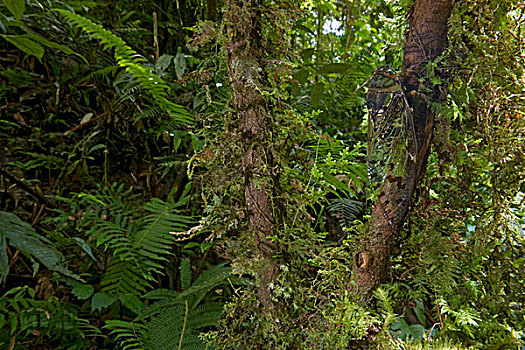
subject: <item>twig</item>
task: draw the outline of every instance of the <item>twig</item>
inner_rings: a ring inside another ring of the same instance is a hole
[[[158,60],[159,56],[159,47],[158,36],[157,17],[157,13],[155,12],[153,12],[153,19],[154,43],[155,50],[156,56],[156,60]]]
[[[84,123],[78,125],[64,132],[64,135],[68,135],[68,134],[76,131],[84,127],[85,126],[92,124],[98,120],[106,116],[111,112],[107,111],[95,117]]]
[[[50,208],[57,208],[57,206],[47,200],[46,198],[39,194],[25,183],[16,177],[5,170],[1,168],[0,169],[0,175],[4,176],[14,183],[20,187],[25,191],[34,197],[43,204]]]

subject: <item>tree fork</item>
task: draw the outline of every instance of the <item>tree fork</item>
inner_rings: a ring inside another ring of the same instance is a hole
[[[446,46],[447,40],[447,25],[453,6],[454,0],[415,0],[410,19],[406,42],[404,48],[404,57],[402,69],[400,76],[409,105],[413,110],[412,115],[415,132],[415,137],[413,141],[417,146],[413,160],[407,164],[403,178],[395,177],[388,173],[384,181],[382,189],[377,201],[373,207],[367,235],[364,240],[362,250],[357,254],[353,277],[362,296],[367,296],[377,285],[386,281],[393,246],[398,238],[399,231],[406,218],[417,185],[421,176],[425,170],[433,133],[435,116],[419,93],[420,79],[425,74],[424,70],[427,63],[441,55]],[[435,100],[446,98],[446,86],[435,86],[430,99]]]

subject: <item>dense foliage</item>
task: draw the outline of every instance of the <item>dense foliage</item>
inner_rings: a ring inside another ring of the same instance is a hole
[[[366,92],[376,67],[390,64],[393,76],[402,66],[404,37],[413,2],[404,0],[312,1],[159,1],[1,0],[0,13],[0,347],[8,349],[275,349],[517,349],[525,346],[525,146],[525,65],[523,28],[525,11],[520,1],[467,0],[456,3],[449,23],[448,48],[437,60],[429,63],[421,83],[430,92],[442,83],[449,87],[445,101],[428,103],[438,117],[427,167],[396,246],[388,279],[367,299],[355,292],[351,273],[377,194],[367,177],[366,154],[368,131]],[[238,81],[252,88],[266,116],[263,142],[256,142],[265,157],[247,178],[247,133],[240,121]],[[246,187],[253,183],[268,192],[273,233],[261,241],[248,217]],[[251,16],[257,19],[257,39],[241,30]],[[277,273],[261,288],[269,260]]]

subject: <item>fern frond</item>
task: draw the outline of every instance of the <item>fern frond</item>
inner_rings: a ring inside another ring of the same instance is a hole
[[[127,350],[142,350],[151,348],[148,340],[148,336],[147,327],[143,324],[139,323],[129,322],[118,320],[107,320],[104,328],[111,330],[110,334],[115,336],[115,337],[120,343],[122,349]]]
[[[181,288],[183,291],[188,289],[189,288],[190,288],[192,276],[190,258],[186,258],[182,260],[180,268],[180,274]]]
[[[198,329],[210,326],[216,325],[223,313],[224,306],[222,303],[212,302],[202,304],[195,309],[190,311],[186,327],[191,330]]]
[[[138,295],[144,294],[142,293],[152,286],[148,281],[153,279],[151,275],[151,270],[144,266],[144,262],[141,260],[134,260],[130,259],[126,260],[122,260],[117,257],[114,258],[108,267],[101,282],[102,291],[108,293],[115,295],[129,294]]]
[[[363,202],[342,197],[344,198],[338,198],[333,200],[328,208],[328,210],[333,217],[337,219],[337,220],[342,227],[349,227],[360,215],[364,208],[364,204]]]
[[[168,299],[164,299],[156,302],[150,305],[142,311],[137,320],[143,320],[158,314],[164,310],[177,306],[184,304],[184,299],[180,298],[180,294],[173,290],[173,297]]]
[[[152,107],[145,108],[140,110],[135,113],[135,121],[138,121],[142,119],[152,119],[157,118],[161,115],[162,111],[158,106],[150,106]],[[159,134],[162,131],[164,130],[159,130]]]
[[[100,215],[107,213],[119,213],[123,216],[127,216],[135,213],[136,207],[134,204],[137,198],[137,195],[131,194],[131,189],[125,189],[123,184],[112,183],[109,187],[100,186],[94,193],[79,193],[77,197],[82,205],[83,204],[90,210],[87,210],[85,215],[91,215],[89,214]]]
[[[156,349],[178,349],[180,343],[182,349],[205,349],[206,347],[196,335],[196,331],[202,328],[215,325],[223,314],[223,303],[206,303],[194,309],[189,309],[188,304],[184,305],[177,305],[164,310],[148,324],[152,341],[152,346]]]
[[[184,325],[187,315],[186,310],[184,305],[176,305],[163,311],[148,324],[148,327],[152,341],[152,344],[155,349],[177,349],[177,346],[181,337]]]
[[[103,291],[115,294],[124,293],[141,294],[151,285],[148,281],[152,280],[154,274],[161,274],[163,270],[162,262],[167,260],[166,256],[170,253],[174,241],[170,231],[177,230],[184,230],[191,221],[188,217],[178,214],[177,208],[182,205],[178,202],[164,202],[158,199],[152,199],[151,202],[145,204],[143,209],[151,213],[135,224],[140,228],[131,232],[129,240],[113,240],[115,253],[120,253],[110,265],[107,270],[102,281]]]
[[[418,341],[414,343],[409,342],[397,341],[398,349],[403,350],[475,350],[471,347],[465,347],[454,343],[448,339],[430,338],[429,340],[422,343]]]
[[[145,295],[146,298],[153,299],[158,299],[163,302],[157,302],[151,305],[144,310],[140,317],[141,318],[149,317],[165,307],[176,304],[182,303],[187,299],[192,308],[196,307],[202,300],[207,293],[234,276],[232,275],[231,268],[223,264],[211,267],[203,271],[195,281],[191,287],[179,293],[173,290],[161,289],[150,292]]]
[[[119,97],[115,104],[120,105],[127,101],[131,101],[136,103],[137,96],[136,95],[143,91],[142,87],[136,82],[130,74],[125,72],[121,72],[116,78],[113,83],[113,85]]]
[[[102,79],[115,74],[118,69],[118,65],[111,65],[94,71],[88,74],[77,83],[79,85],[86,81],[90,80],[91,79]]]
[[[229,278],[233,276],[230,270],[217,271],[218,273],[206,279],[197,279],[191,289],[193,292],[186,291],[182,293],[184,298],[186,295],[191,296],[192,305],[196,305],[200,303],[207,293],[218,286],[222,284]]]
[[[133,249],[138,252],[138,255],[148,260],[152,271],[159,272],[164,267],[156,262],[167,260],[164,255],[170,251],[174,242],[173,237],[169,232],[185,230],[192,221],[186,216],[178,214],[177,208],[181,206],[181,203],[172,201],[166,202],[159,199],[153,198],[150,202],[145,204],[143,209],[151,213],[144,218],[144,226],[133,236]]]
[[[515,348],[519,349],[521,344],[522,346],[524,341],[520,341],[518,332],[513,331],[509,332],[507,329],[500,332],[492,332],[489,338],[490,340],[485,346],[484,348],[489,349],[515,349]]]
[[[7,328],[11,334],[30,332],[37,329],[42,336],[57,337],[67,337],[63,334],[68,334],[78,339],[84,339],[86,330],[93,336],[98,336],[102,333],[95,327],[90,325],[89,321],[80,316],[76,307],[74,304],[63,304],[60,300],[53,296],[45,300],[35,300],[35,291],[28,287],[18,287],[10,290],[0,297],[0,327],[3,331]]]
[[[101,41],[105,50],[113,49],[115,58],[119,66],[122,67],[136,79],[144,90],[148,91],[153,99],[166,110],[172,119],[181,123],[187,123],[192,122],[192,117],[183,107],[168,100],[170,88],[159,76],[153,73],[152,69],[144,64],[145,58],[141,56],[129,46],[122,39],[103,27],[80,15],[66,10],[57,9],[58,12],[77,27]]]
[[[179,340],[181,339],[175,337],[175,333],[170,335],[166,333],[159,334],[155,334],[157,332],[152,332],[152,337],[154,333],[155,335],[155,341],[152,341],[152,349],[159,350],[179,350]],[[206,347],[200,339],[196,335],[192,334],[186,334],[183,338],[180,349],[183,350],[205,350]]]
[[[176,297],[182,293],[172,289],[157,289],[152,291],[145,294],[144,297],[148,299],[159,300],[165,299],[169,299],[178,298]]]
[[[174,290],[162,289],[157,290],[147,293],[145,297],[151,299],[158,300],[143,310],[136,320],[144,320],[148,318],[152,318],[151,324],[155,323],[154,327],[158,329],[162,324],[167,323],[173,324],[181,319],[186,306],[188,307],[187,324],[188,329],[197,329],[216,324],[221,316],[223,311],[223,303],[208,303],[200,304],[206,294],[211,290],[219,285],[224,283],[228,278],[232,277],[231,269],[224,265],[218,265],[205,270],[196,280],[192,286],[183,290],[183,292],[178,292]],[[185,275],[191,273],[189,269],[189,261],[181,263],[181,274]],[[165,339],[167,345],[171,340]]]
[[[130,293],[138,297],[151,287],[154,275],[163,273],[163,262],[167,261],[167,257],[171,252],[174,241],[171,231],[183,231],[192,222],[191,218],[180,214],[179,208],[183,206],[187,198],[181,198],[178,202],[172,201],[164,202],[159,199],[153,199],[144,205],[141,211],[135,206],[128,203],[134,201],[135,196],[131,195],[129,190],[124,190],[122,185],[113,184],[109,189],[99,189],[96,193],[79,195],[82,204],[88,206],[79,227],[86,227],[88,235],[96,237],[98,246],[104,246],[104,250],[113,252],[113,257],[101,281],[102,291],[114,295]],[[143,212],[148,213],[143,218],[137,219],[137,212]]]
[[[111,247],[117,249],[121,249],[123,245],[129,246],[128,238],[126,237],[128,231],[126,227],[121,227],[120,223],[116,222],[106,221],[99,217],[97,217],[92,219],[93,224],[86,234],[97,238],[97,246],[106,245],[106,248]]]

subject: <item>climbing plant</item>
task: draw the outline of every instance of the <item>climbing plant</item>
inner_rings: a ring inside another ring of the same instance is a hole
[[[445,2],[416,0],[304,1],[76,1],[4,0],[0,2],[0,283],[0,348],[15,349],[175,349],[327,349],[360,348],[399,349],[516,349],[524,346],[523,277],[524,177],[523,165],[524,118],[523,5],[517,1],[453,1],[442,53],[434,57],[423,28],[412,25],[422,3],[432,7]],[[394,215],[396,229],[383,260],[370,253],[371,242],[385,231],[370,229],[382,220],[386,228],[392,211],[374,212],[378,201],[387,209],[405,202],[404,211]],[[413,174],[407,168],[418,154],[421,166],[412,187],[396,198],[384,196]],[[357,277],[379,261],[386,267],[369,285]],[[434,118],[424,145],[420,142],[421,110]],[[427,54],[422,62],[409,61],[423,52]]]

